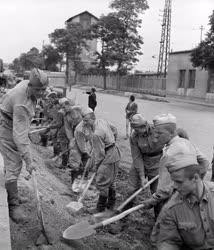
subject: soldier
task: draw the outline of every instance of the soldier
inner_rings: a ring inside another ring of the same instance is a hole
[[[91,156],[92,150],[92,141],[93,127],[89,124],[85,122],[84,121],[84,117],[87,117],[87,115],[93,113],[93,110],[89,108],[85,109],[87,110],[82,110],[82,118],[83,120],[79,122],[79,124],[75,127],[74,136],[72,139],[72,133],[73,125],[72,123],[72,127],[69,132],[70,136],[70,142],[69,146],[70,150],[69,161],[69,166],[71,169],[71,182],[73,183],[76,178],[82,173],[86,164],[86,163]],[[78,118],[80,113],[76,112]],[[80,120],[78,119],[75,121]]]
[[[165,138],[159,138],[158,134],[154,130],[153,126],[149,125],[143,116],[139,114],[135,114],[131,120],[131,126],[133,129],[130,139],[130,143],[132,159],[132,166],[129,173],[129,182],[128,195],[130,195],[142,186],[144,186],[146,177],[148,177],[148,181],[157,175],[158,175],[159,169],[159,163],[162,156],[163,148],[166,142]],[[151,194],[155,192],[158,184],[158,180],[150,185]],[[124,208],[125,210],[133,206],[134,200],[133,200]],[[158,208],[155,208],[155,213],[157,213]]]
[[[55,115],[56,115],[54,120],[53,121],[49,126],[50,129],[56,129],[56,139],[55,143],[60,145],[60,151],[62,152],[67,150],[69,145],[69,141],[66,134],[64,123],[64,118],[65,112],[64,114],[63,107],[65,101],[66,103],[67,99],[65,98],[63,98],[59,100],[59,104],[60,103],[62,108],[57,111]],[[62,155],[62,165],[59,167],[65,169],[68,163],[69,153],[67,152]],[[58,155],[58,152],[57,153]]]
[[[179,137],[176,132],[176,117],[170,114],[163,114],[155,117],[153,121],[155,126],[156,131],[161,139],[162,137],[167,142],[164,149],[164,153],[160,163],[159,176],[159,180],[157,189],[150,199],[144,201],[145,208],[151,208],[151,207],[159,204],[160,208],[169,198],[173,192],[173,184],[170,177],[169,173],[166,168],[167,162],[167,156],[173,148],[181,148],[183,147],[194,155],[198,164],[202,166],[206,171],[203,173],[205,174],[209,166],[209,162],[205,156],[188,140],[184,138]]]
[[[152,236],[152,240],[156,245],[159,250],[197,249],[214,249],[214,209],[213,211],[214,203],[214,183],[203,181],[204,174],[206,170],[203,165],[198,165],[197,159],[195,154],[189,150],[189,146],[181,145],[178,147],[173,145],[167,155],[168,160],[166,166],[174,183],[174,187],[175,191],[171,198],[163,208],[156,223]]]
[[[4,162],[5,178],[5,184],[8,196],[9,214],[11,218],[16,222],[24,221],[25,217],[19,206],[17,180],[20,174],[22,167],[22,158],[26,164],[26,170],[31,174],[35,167],[32,164],[32,159],[30,149],[30,143],[28,135],[30,126],[30,122],[33,117],[37,99],[43,95],[48,84],[48,79],[46,74],[42,71],[38,69],[33,69],[30,74],[30,79],[22,81],[4,95],[0,109],[0,150],[2,154]]]
[[[67,100],[64,104],[63,106],[65,114],[64,120],[65,124],[65,129],[67,136],[69,140],[73,139],[74,135],[75,128],[76,128],[78,124],[82,121],[83,113],[83,108],[79,105],[75,105],[74,101],[72,100]]]
[[[116,144],[117,135],[118,135],[116,127],[112,124],[103,119],[99,119],[95,120],[94,114],[90,114],[84,118],[87,123],[91,120],[91,124],[94,120],[94,132],[93,141],[95,156],[95,167],[97,172],[96,177],[96,186],[100,193],[96,208],[98,212],[103,212],[106,208],[112,210],[114,208],[116,200],[116,192],[115,181],[117,174],[121,157],[119,149]]]

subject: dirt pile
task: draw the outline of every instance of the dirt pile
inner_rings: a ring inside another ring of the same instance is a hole
[[[97,233],[87,238],[70,242],[66,242],[62,240],[62,233],[67,227],[80,221],[91,217],[89,211],[95,208],[98,194],[96,192],[92,195],[88,196],[84,201],[84,209],[76,214],[70,214],[66,209],[66,205],[71,201],[76,201],[79,197],[72,192],[71,188],[69,171],[45,165],[43,160],[52,156],[51,148],[46,148],[36,145],[32,145],[32,150],[34,158],[34,163],[38,169],[37,174],[38,184],[44,216],[46,230],[53,245],[47,246],[46,245],[36,246],[35,244],[40,234],[40,228],[37,217],[35,196],[33,190],[32,180],[26,181],[23,177],[27,174],[24,170],[19,181],[19,190],[22,197],[27,197],[28,202],[20,205],[29,219],[27,223],[22,225],[16,224],[11,221],[12,250],[19,250],[36,249],[47,250],[88,249],[98,250],[107,249],[131,249],[135,250],[142,249],[151,249],[149,237],[154,222],[153,211],[138,211],[128,216],[122,228],[120,222],[113,224],[101,229],[97,230]],[[128,145],[128,141],[124,141],[123,139],[119,139],[119,143],[122,153],[121,167],[117,179],[117,203],[120,204],[126,196],[127,180],[128,179],[127,170],[130,166],[130,150]],[[141,199],[149,194],[145,193],[138,198]],[[115,230],[116,227],[124,229],[122,230]]]

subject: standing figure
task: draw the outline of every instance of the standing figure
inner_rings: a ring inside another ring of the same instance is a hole
[[[126,139],[128,139],[129,135],[128,131],[129,129],[129,124],[131,119],[133,115],[137,114],[138,110],[138,106],[135,101],[135,96],[133,95],[131,95],[129,99],[129,101],[125,109],[126,115]],[[130,126],[130,135],[131,133],[132,128]]]
[[[92,109],[94,112],[97,105],[96,94],[95,95],[96,90],[93,86],[91,89],[91,91],[87,91],[86,94],[90,95],[88,97],[88,107]]]
[[[106,208],[112,210],[114,207],[116,200],[116,194],[115,181],[117,174],[121,157],[120,152],[116,144],[117,132],[116,127],[107,121],[102,119],[96,120],[95,114],[92,112],[83,117],[83,122],[89,126],[91,126],[94,132],[93,135],[93,147],[95,160],[96,180],[96,186],[100,193],[96,208],[97,212],[103,212]]]
[[[164,138],[159,138],[157,133],[152,125],[148,124],[147,120],[140,114],[135,114],[132,118],[131,122],[131,126],[133,129],[130,139],[130,143],[132,159],[132,166],[129,173],[129,179],[128,196],[129,196],[142,186],[143,187],[146,181],[146,177],[149,180],[156,176],[159,172],[160,162],[163,152],[163,148],[166,142]],[[151,193],[155,193],[158,184],[158,180],[150,185],[150,189]],[[133,200],[125,206],[125,210],[133,206],[135,200]],[[157,215],[158,211],[158,207],[155,207],[155,214]]]
[[[26,164],[26,170],[31,174],[35,167],[32,164],[32,158],[30,148],[30,141],[28,135],[30,127],[30,121],[34,116],[37,99],[43,96],[44,93],[48,84],[48,77],[44,72],[38,69],[33,69],[30,74],[30,79],[22,81],[4,95],[0,109],[0,150],[4,161],[5,183],[8,196],[9,214],[11,218],[16,222],[20,222],[26,219],[19,205],[17,182],[19,176],[23,165],[21,160],[24,160]]]

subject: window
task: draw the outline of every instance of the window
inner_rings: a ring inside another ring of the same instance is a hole
[[[197,70],[189,70],[188,88],[194,88],[195,86],[196,71]]]
[[[185,78],[186,70],[179,70],[179,83],[178,88],[184,88],[185,84]]]

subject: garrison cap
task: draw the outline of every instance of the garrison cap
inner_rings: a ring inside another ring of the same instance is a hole
[[[140,114],[136,114],[132,116],[130,123],[133,128],[137,127],[146,126],[148,124],[146,119]]]
[[[154,117],[153,122],[155,126],[169,124],[175,124],[176,126],[176,117],[173,115],[169,113],[170,114],[164,114],[158,115]]]
[[[47,86],[48,84],[48,78],[47,74],[43,71],[37,68],[35,68],[31,70],[30,75],[29,82],[31,86],[36,87],[38,86],[39,87]]]
[[[164,157],[166,160],[165,166],[166,166],[169,172],[170,173],[184,168],[190,166],[188,165],[193,165],[198,164],[196,150],[194,146],[187,140],[182,138],[178,138],[175,143],[173,143],[169,146],[168,150],[164,153]]]

